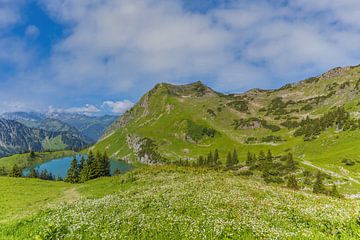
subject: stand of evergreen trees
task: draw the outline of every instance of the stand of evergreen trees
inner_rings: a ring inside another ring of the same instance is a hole
[[[61,179],[56,179],[54,175],[46,170],[46,169],[39,172],[34,168],[33,167],[30,171],[29,175],[26,177],[31,178],[38,178],[44,180],[59,180]],[[17,166],[17,164],[15,164],[11,170],[9,174],[10,177],[24,177],[23,173],[23,169]]]
[[[351,118],[349,112],[346,111],[344,107],[339,107],[325,114],[319,118],[311,119],[308,117],[300,122],[300,126],[294,133],[294,137],[300,136],[304,136],[304,140],[308,141],[316,138],[316,136],[320,135],[322,131],[324,131],[331,127],[336,127],[337,130],[347,131],[348,130],[357,130],[360,126],[360,120],[356,120]]]
[[[100,177],[110,176],[110,164],[109,159],[105,151],[103,155],[98,151],[95,156],[92,151],[89,151],[88,158],[86,161],[83,156],[80,162],[79,165],[75,157],[72,161],[67,173],[67,177],[65,179],[66,182],[75,183],[83,182]]]
[[[262,176],[265,182],[284,183],[284,177],[294,172],[298,169],[298,163],[294,160],[293,155],[289,153],[283,156],[273,156],[272,152],[269,149],[266,154],[262,150],[257,156],[255,153],[247,152],[247,158],[245,162],[246,166],[248,166],[250,170],[258,170],[262,172]],[[287,181],[293,181],[295,179],[291,179]]]

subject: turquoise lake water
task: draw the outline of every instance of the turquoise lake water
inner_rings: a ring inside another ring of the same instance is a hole
[[[65,178],[69,167],[73,158],[73,156],[67,156],[69,157],[65,157],[57,159],[53,159],[43,163],[34,165],[28,168],[25,168],[23,172],[24,175],[27,176],[32,168],[34,168],[39,172],[46,170],[56,177],[58,177]],[[110,161],[110,171],[112,175],[116,169],[118,169],[123,173],[128,171],[132,169],[132,165],[129,164],[123,161],[111,160]],[[79,163],[82,155],[77,155],[76,157],[78,161]]]

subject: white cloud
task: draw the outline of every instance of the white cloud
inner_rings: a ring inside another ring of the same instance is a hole
[[[73,107],[64,109],[62,108],[54,108],[53,106],[49,106],[48,111],[50,113],[75,113],[89,115],[100,112],[101,110],[94,105],[90,104],[86,104],[85,106],[81,107]]]
[[[272,87],[320,73],[332,67],[360,63],[360,51],[357,46],[360,41],[360,5],[357,0],[328,0],[308,1],[304,0],[284,1],[269,1],[265,0],[243,1],[238,0],[226,1],[219,7],[204,13],[188,11],[182,8],[181,1],[153,0],[55,0],[51,1],[39,0],[51,16],[64,26],[65,37],[59,40],[52,46],[49,58],[38,60],[33,52],[29,50],[23,42],[12,38],[0,38],[0,67],[4,62],[11,66],[15,66],[17,74],[6,86],[0,82],[0,101],[11,93],[24,100],[31,100],[36,97],[38,102],[45,98],[57,104],[64,101],[69,105],[72,99],[81,99],[85,102],[95,102],[91,99],[116,99],[120,93],[128,92],[127,97],[135,99],[158,82],[182,83],[201,79],[212,86],[218,87],[218,91],[239,91],[254,87]],[[0,11],[6,11],[8,18],[3,18],[0,13],[0,26],[8,26],[21,19],[16,6],[11,4],[18,1],[0,0]]]
[[[37,38],[40,33],[40,32],[39,28],[34,25],[30,25],[26,28],[25,33],[25,35],[28,37],[33,38]]]
[[[104,110],[108,109],[113,113],[117,114],[121,114],[125,112],[127,110],[131,108],[134,104],[134,103],[128,100],[123,100],[125,101],[104,101],[102,105],[102,108],[106,109]]]

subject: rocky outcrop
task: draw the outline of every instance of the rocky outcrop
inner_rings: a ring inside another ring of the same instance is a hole
[[[164,159],[157,151],[157,147],[155,143],[150,139],[146,138],[142,138],[133,134],[128,134],[126,137],[126,142],[130,149],[132,149],[138,158],[138,161],[145,164],[155,164],[160,163],[164,161]]]

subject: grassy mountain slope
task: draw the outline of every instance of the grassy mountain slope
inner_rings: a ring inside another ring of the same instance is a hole
[[[78,194],[83,198],[75,203],[66,204],[50,209],[44,206],[44,211],[17,221],[11,221],[0,226],[0,239],[145,239],[336,239],[357,239],[360,235],[358,223],[359,202],[355,200],[337,199],[265,185],[247,178],[235,176],[229,172],[219,172],[204,169],[180,168],[168,166],[157,166],[140,169],[122,176],[98,179],[79,185],[73,185],[71,197]],[[54,185],[53,194],[59,194],[58,200],[50,199],[48,203],[74,198],[65,198],[69,193],[69,185],[61,183],[49,182]],[[40,181],[29,179],[20,180],[26,186]],[[7,178],[0,178],[6,187]],[[23,188],[24,194],[29,190]]]
[[[341,106],[348,112],[351,122],[357,122],[359,118],[360,102],[360,66],[355,67],[335,68],[318,77],[314,77],[274,90],[266,90],[254,89],[242,94],[234,94],[226,95],[216,92],[199,82],[179,86],[162,83],[144,95],[136,105],[116,121],[108,130],[101,140],[95,145],[93,149],[107,150],[113,158],[119,158],[132,160],[139,159],[146,162],[152,162],[148,158],[143,156],[147,153],[166,162],[182,159],[195,160],[199,154],[204,155],[217,148],[223,161],[227,152],[236,148],[239,153],[240,159],[244,161],[247,151],[257,152],[270,149],[276,154],[287,152],[293,152],[297,160],[303,162],[303,167],[313,169],[321,169],[338,178],[347,189],[357,190],[360,182],[359,170],[360,166],[360,130],[358,124],[351,130],[340,129],[335,123],[314,136],[308,137],[293,135],[300,127],[299,125],[308,115],[310,119],[317,119]],[[350,160],[351,164],[346,164],[344,160]],[[290,125],[295,123],[295,127]]]

